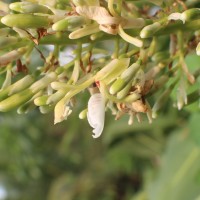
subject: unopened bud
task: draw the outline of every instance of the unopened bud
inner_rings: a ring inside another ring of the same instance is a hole
[[[19,107],[17,110],[17,113],[20,114],[26,114],[30,111],[32,111],[35,107],[35,106],[32,101],[29,101]]]
[[[141,38],[146,38],[153,37],[156,32],[162,27],[160,23],[156,22],[150,25],[146,26],[141,30],[140,35]]]
[[[4,37],[0,36],[0,49],[8,48],[10,46],[17,43],[18,41],[18,39],[17,38],[12,36],[6,37],[2,36]]]
[[[73,0],[73,3],[77,6],[99,6],[99,0]]]
[[[1,56],[0,57],[0,67],[6,66],[8,64],[18,59],[26,52],[27,48],[23,47],[24,48],[21,48],[17,50],[10,51],[10,52],[5,54]]]
[[[98,81],[103,80],[108,83],[112,82],[115,78],[119,76],[128,66],[130,61],[130,58],[124,58],[120,59],[114,59],[110,62],[98,72],[97,73],[95,77],[96,80]]]
[[[85,119],[87,116],[88,109],[84,109],[84,110],[80,112],[79,117],[81,119]]]
[[[132,82],[131,82],[127,84],[122,90],[117,93],[117,97],[118,99],[122,99],[126,97],[128,93],[129,93],[132,86]]]
[[[21,91],[25,89],[31,85],[34,81],[34,79],[31,75],[27,75],[18,81],[14,83],[7,88],[9,91],[8,95],[11,95]]]
[[[57,76],[55,72],[52,72],[46,75],[42,78],[34,83],[30,86],[30,90],[34,93],[36,93],[41,90],[45,88],[49,84],[55,80],[56,80]]]
[[[16,12],[27,13],[47,13],[52,14],[52,12],[45,6],[39,4],[28,2],[14,2],[16,3],[11,3],[9,6],[10,9],[16,11]]]
[[[44,95],[39,97],[38,97],[34,99],[34,104],[37,106],[42,106],[47,104],[46,101],[47,103],[48,95]]]
[[[39,109],[42,114],[46,114],[52,111],[54,107],[55,106],[49,105],[43,105],[45,106],[40,106]]]
[[[114,82],[110,88],[110,92],[111,94],[115,94],[121,90],[134,76],[140,67],[141,66],[137,63],[135,63],[133,64],[123,72],[119,78]]]
[[[85,17],[81,16],[70,16],[57,22],[52,26],[52,29],[56,31],[62,31],[75,28],[79,27],[85,24],[86,22],[86,21]]]
[[[11,85],[12,72],[11,69],[8,69],[6,75],[6,77],[4,81],[1,89],[4,89]]]
[[[84,27],[74,31],[73,32],[69,34],[69,38],[72,39],[76,39],[81,38],[85,36],[90,35],[94,33],[96,33],[100,31],[99,26],[98,24],[94,23],[95,24],[91,24],[87,25]]]
[[[47,16],[39,16],[31,14],[9,14],[5,16],[1,19],[1,22],[7,26],[11,27],[15,27],[23,29],[32,28],[41,28],[48,27],[51,21]]]
[[[181,15],[181,19],[183,22],[183,23],[197,19],[199,19],[200,17],[200,9],[198,8],[194,8],[187,10],[182,13]]]
[[[11,110],[17,107],[18,107],[23,104],[30,100],[34,94],[30,91],[32,90],[27,89],[25,90],[24,90],[18,93],[11,96],[0,102],[0,111],[2,112],[6,112]]]
[[[53,94],[49,96],[46,103],[49,104],[54,104],[61,100],[66,94],[66,91],[64,90],[59,90]]]
[[[135,92],[127,96],[124,100],[124,102],[130,103],[135,101],[141,98],[141,95]]]
[[[166,61],[170,56],[168,51],[161,51],[163,52],[158,52],[153,55],[152,57],[152,61],[155,61],[153,62],[158,63]]]

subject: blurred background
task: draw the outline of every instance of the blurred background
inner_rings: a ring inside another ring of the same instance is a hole
[[[57,125],[53,125],[53,112],[43,115],[36,109],[25,115],[17,115],[16,111],[0,114],[0,200],[88,200],[92,199],[99,200],[200,200],[200,121],[199,102],[186,106],[183,110],[179,111],[172,106],[176,99],[176,88],[172,97],[165,106],[162,113],[150,124],[144,119],[142,123],[135,121],[133,125],[129,126],[127,122],[128,118],[124,115],[120,120],[116,121],[109,111],[106,115],[106,123],[104,131],[101,137],[97,139],[92,138],[92,130],[87,121],[78,119],[79,112],[85,108],[89,95],[85,94],[81,94],[77,97],[82,100],[74,109],[68,120]],[[192,54],[186,58],[188,66],[191,66],[192,71],[199,68],[200,58]],[[195,85],[191,87],[190,91],[199,88],[199,80]],[[36,62],[40,59],[35,58],[35,66]]]

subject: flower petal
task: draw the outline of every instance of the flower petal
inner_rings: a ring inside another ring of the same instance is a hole
[[[101,134],[103,130],[104,126],[105,112],[105,101],[101,93],[96,93],[91,96],[88,102],[88,109],[87,118],[89,123],[92,128],[94,128],[93,133],[94,133],[93,136],[92,134],[93,138],[98,138]]]
[[[83,16],[85,16],[87,18],[97,21],[98,24],[108,24],[106,25],[118,24],[122,21],[121,20],[120,18],[112,17],[109,13],[104,7],[96,6],[77,6],[76,8],[76,12]]]

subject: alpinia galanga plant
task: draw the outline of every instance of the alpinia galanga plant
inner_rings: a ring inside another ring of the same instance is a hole
[[[79,117],[82,119],[87,117],[90,124],[93,128],[94,138],[99,137],[103,131],[105,115],[105,110],[110,109],[117,119],[127,113],[130,117],[128,124],[132,124],[135,116],[140,122],[142,113],[146,114],[150,123],[167,101],[172,91],[176,89],[177,95],[176,107],[181,110],[184,105],[199,101],[199,89],[188,94],[188,88],[194,84],[200,73],[200,69],[192,73],[184,58],[191,53],[200,54],[200,17],[199,0],[189,0],[184,1],[178,0],[143,0],[139,1],[129,0],[56,0],[51,1],[43,0],[28,0],[9,4],[0,2],[0,72],[5,78],[0,91],[0,111],[5,112],[17,108],[17,113],[26,113],[35,106],[39,107],[42,114],[54,110],[55,119],[54,124],[67,119],[75,105],[74,100],[75,96],[82,91],[89,92],[91,96],[85,110],[81,111]],[[33,70],[29,69],[33,50],[37,51],[45,64]],[[63,50],[72,46],[76,48],[69,56],[68,63],[63,64],[60,55]],[[41,49],[42,45],[54,45],[53,49],[46,58]],[[112,53],[102,46],[113,44]],[[159,90],[160,96],[153,98]],[[21,74],[25,76],[19,79],[17,75]]]

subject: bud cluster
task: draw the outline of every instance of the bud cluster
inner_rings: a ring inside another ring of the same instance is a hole
[[[199,88],[189,93],[189,89],[197,80],[200,70],[192,71],[192,66],[187,66],[185,59],[187,55],[192,54],[200,55],[200,5],[198,1],[187,0],[183,1],[159,0],[145,0],[137,1],[121,0],[117,1],[111,0],[79,0],[63,1],[59,0],[50,2],[46,0],[31,1],[27,0],[10,4],[0,3],[0,73],[5,78],[1,85],[0,96],[0,112],[6,112],[16,108],[18,113],[26,113],[38,106],[41,113],[46,113],[54,110],[54,124],[63,121],[71,114],[73,108],[80,99],[75,100],[77,94],[83,91],[90,94],[86,108],[79,115],[80,119],[88,118],[89,123],[94,129],[94,138],[99,137],[103,129],[106,109],[110,109],[117,120],[124,114],[131,116],[127,124],[132,124],[135,116],[140,123],[142,114],[146,115],[150,124],[169,99],[172,91],[176,91],[177,97],[175,104],[179,110],[184,106],[199,100]],[[30,67],[34,61],[35,51],[39,56],[44,64],[33,69]],[[47,45],[54,45],[48,56],[44,51]],[[75,50],[68,52],[64,50],[70,48]],[[62,53],[68,57],[61,58]]]

